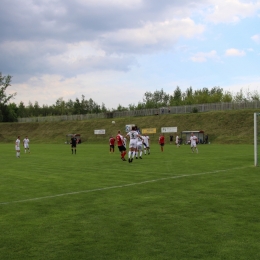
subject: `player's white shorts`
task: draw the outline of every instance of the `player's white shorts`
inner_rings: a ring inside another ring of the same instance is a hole
[[[16,151],[20,151],[20,147],[15,145],[15,149]]]
[[[28,148],[29,150],[29,144],[24,144],[24,148]]]
[[[142,142],[138,142],[140,143],[137,143],[137,150],[142,150],[143,149]]]
[[[129,148],[133,148],[136,149],[137,147],[137,140],[133,139],[130,139],[129,146]]]
[[[196,147],[197,146],[196,143],[191,143],[191,147]]]
[[[147,141],[145,142],[144,140],[144,145],[145,149],[147,147],[149,147],[149,142]]]

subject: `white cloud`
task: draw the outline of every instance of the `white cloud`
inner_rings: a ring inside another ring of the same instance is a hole
[[[212,6],[206,11],[209,12],[206,16],[206,20],[215,23],[236,23],[240,21],[241,19],[255,15],[260,8],[260,2],[258,1],[254,3],[252,2],[245,2],[238,0],[212,0]]]
[[[233,94],[231,95],[235,95],[239,92],[242,91],[242,92],[245,96],[250,93],[252,94],[256,93],[260,94],[260,78],[256,79],[258,78],[252,80],[248,79],[244,78],[246,79],[240,78],[242,79],[237,79],[239,82],[243,82],[241,83],[235,84],[223,86],[221,87],[226,91],[228,91]]]
[[[101,6],[102,8],[114,6],[117,7],[126,8],[128,9],[140,7],[144,4],[144,1],[142,0],[123,0],[125,1],[119,0],[108,0],[110,1],[104,0],[87,0],[89,1],[83,0],[77,0],[75,1],[84,6],[86,5],[89,6],[94,6],[96,7]]]
[[[199,52],[194,55],[190,58],[193,62],[206,62],[208,59],[219,60],[219,58],[216,51],[214,50],[213,50],[209,52]]]
[[[257,34],[251,37],[251,39],[255,42],[259,44],[260,42],[260,34]]]
[[[204,32],[205,29],[203,25],[197,24],[190,18],[184,18],[186,19],[174,20],[176,19],[159,22],[147,22],[138,28],[123,29],[113,32],[109,32],[102,35],[103,41],[105,44],[104,48],[109,51],[113,52],[115,47],[117,48],[117,51],[126,52],[138,53],[139,51],[146,52],[163,48],[170,48],[181,38],[189,38],[196,37]]]
[[[22,100],[26,103],[37,101],[41,104],[54,104],[57,99],[61,97],[65,100],[79,98],[82,94],[100,104],[104,102],[106,106],[115,108],[119,103],[126,105],[138,102],[144,92],[167,86],[171,89],[187,79],[192,86],[197,80],[199,87],[208,79],[207,85],[218,84],[212,81],[230,82],[230,72],[217,64],[213,64],[212,70],[220,75],[215,79],[210,75],[200,75],[205,62],[210,61],[220,62],[222,58],[218,54],[223,52],[227,46],[237,46],[239,40],[239,49],[234,48],[226,50],[226,56],[244,56],[255,50],[250,49],[247,40],[252,35],[251,40],[260,44],[260,34],[251,33],[249,37],[240,37],[248,33],[247,26],[253,29],[257,21],[256,14],[260,8],[260,0],[201,0],[197,1],[185,0],[163,0],[159,1],[135,0],[40,0],[36,1],[4,0],[1,6],[0,24],[6,25],[1,27],[0,42],[0,67],[3,74],[9,74],[14,77],[10,91],[18,93],[15,101]],[[257,55],[247,55],[243,60],[252,67],[242,64],[243,70],[232,71],[232,75],[242,72],[250,77],[257,74]],[[232,68],[238,60],[229,58],[225,60],[227,68]],[[219,23],[233,23],[232,26],[214,26]],[[242,19],[255,16],[253,19],[247,19],[244,24]]]
[[[225,52],[225,55],[228,56],[244,56],[246,55],[245,51],[236,49],[234,48],[229,48],[231,49],[227,49]]]
[[[72,78],[64,78],[59,75],[45,75],[38,77],[33,77],[21,84],[12,84],[7,90],[7,94],[11,94],[17,91],[17,96],[11,101],[19,104],[21,100],[27,107],[29,101],[34,104],[37,100],[40,106],[44,105],[51,105],[55,104],[56,100],[62,97],[64,101],[68,101],[70,99],[75,100],[77,98],[81,99],[82,94],[87,100],[91,98],[95,102],[99,105],[105,104],[106,108],[110,109],[115,108],[120,104],[127,107],[129,104],[133,103],[137,104],[140,100],[143,94],[140,90],[140,86],[136,85],[132,85],[132,83],[121,79],[122,74],[109,71],[104,72],[92,72],[85,75],[82,74]]]

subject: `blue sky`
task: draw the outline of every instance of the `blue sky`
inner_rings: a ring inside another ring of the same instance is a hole
[[[53,105],[59,97],[66,101],[77,98],[81,99],[81,94],[87,99],[91,98],[100,105],[104,103],[107,108],[115,108],[119,105],[127,106],[142,101],[145,92],[152,92],[163,89],[167,93],[171,95],[178,85],[184,91],[191,86],[194,89],[211,88],[217,86],[235,95],[239,91],[260,93],[260,0],[251,1],[233,0],[200,0],[196,1],[162,0],[42,0],[1,0],[0,32],[0,71],[5,75],[13,75],[12,86],[8,88],[8,93],[18,92],[14,100],[18,104],[21,100],[26,104],[37,101],[41,105]]]

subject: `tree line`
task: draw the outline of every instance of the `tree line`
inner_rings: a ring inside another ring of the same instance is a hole
[[[206,88],[203,88],[199,90],[195,90],[191,87],[187,88],[186,91],[182,91],[179,86],[176,87],[172,94],[166,93],[163,89],[152,92],[145,92],[143,98],[142,102],[138,102],[138,104],[129,104],[126,108],[120,104],[116,109],[108,110],[103,102],[100,106],[92,98],[86,99],[84,95],[81,96],[81,99],[77,98],[74,101],[70,99],[68,101],[64,101],[62,97],[58,98],[54,105],[44,105],[40,106],[37,100],[34,104],[30,102],[26,105],[21,101],[18,105],[11,101],[16,95],[17,93],[7,95],[6,90],[11,84],[11,75],[3,76],[0,71],[0,122],[13,122],[17,121],[17,118],[47,116],[64,115],[87,114],[107,112],[118,111],[123,111],[158,108],[173,106],[177,106],[212,103],[227,102],[235,102],[260,101],[260,94],[255,90],[252,94],[249,90],[245,95],[242,89],[238,92],[235,95],[218,87],[214,87],[210,89]]]

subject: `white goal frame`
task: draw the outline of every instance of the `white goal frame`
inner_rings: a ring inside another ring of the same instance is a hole
[[[258,166],[258,119],[259,121],[258,117],[260,114],[260,113],[254,113],[254,165],[257,166]]]

